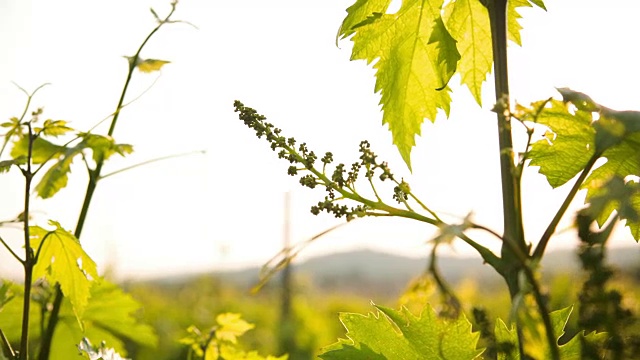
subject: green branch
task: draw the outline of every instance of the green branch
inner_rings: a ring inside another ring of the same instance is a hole
[[[123,107],[125,97],[134,71],[136,67],[136,63],[142,50],[150,39],[164,24],[169,23],[170,18],[175,11],[177,2],[175,0],[171,5],[171,10],[164,20],[158,21],[158,25],[150,32],[139,47],[132,60],[129,61],[129,66],[128,71],[124,85],[114,113],[112,121],[108,132],[108,136],[113,136],[116,124]],[[55,297],[46,330],[42,335],[41,348],[40,346],[39,360],[49,360],[49,355],[51,350],[51,346],[55,329],[59,319],[59,314],[63,298],[64,297],[58,283],[55,287]],[[100,158],[96,163],[95,169],[89,171],[89,179],[85,196],[73,236],[80,240],[80,238],[91,202],[104,164],[104,158]]]

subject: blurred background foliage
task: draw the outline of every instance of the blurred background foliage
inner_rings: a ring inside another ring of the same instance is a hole
[[[256,326],[242,337],[241,346],[265,354],[281,355],[285,350],[293,360],[313,359],[320,348],[345,337],[345,331],[338,319],[339,312],[355,312],[365,314],[373,310],[371,303],[392,307],[405,306],[418,315],[427,302],[437,309],[445,309],[433,279],[428,275],[417,272],[409,278],[398,275],[395,283],[388,278],[378,283],[355,273],[333,274],[334,281],[303,272],[294,272],[291,297],[292,317],[289,324],[284,324],[281,315],[282,294],[280,280],[277,275],[255,295],[250,290],[258,274],[258,269],[252,271],[243,271],[243,278],[223,273],[178,278],[128,282],[122,285],[144,306],[144,318],[156,331],[159,337],[159,348],[153,349],[127,344],[130,357],[138,360],[157,359],[174,360],[186,358],[187,348],[178,341],[186,335],[186,330],[191,324],[201,328],[210,328],[215,322],[216,315],[226,312],[241,313],[243,318]],[[465,276],[451,283],[464,308],[465,314],[473,324],[473,307],[486,310],[492,322],[498,317],[508,319],[510,308],[509,294],[500,280]],[[551,310],[575,305],[564,338],[568,339],[576,333],[578,295],[586,275],[577,269],[567,270],[556,270],[542,274],[549,296]],[[618,290],[623,296],[625,307],[637,314],[640,309],[640,266],[626,266],[617,269],[613,280],[609,286]],[[636,324],[625,330],[631,333],[640,334],[640,326]],[[633,250],[636,257],[640,257],[640,252]]]

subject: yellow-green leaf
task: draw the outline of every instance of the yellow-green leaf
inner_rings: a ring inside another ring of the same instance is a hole
[[[492,68],[493,62],[491,30],[487,8],[482,5],[478,0],[458,0],[448,4],[445,10],[446,25],[453,37],[458,43],[458,49],[461,55],[461,59],[458,65],[458,70],[461,75],[461,82],[467,86],[478,104],[481,105],[481,87]]]
[[[355,32],[354,27],[356,27],[368,19],[384,14],[387,10],[392,0],[357,0],[354,4],[347,9],[347,15],[343,21],[339,29],[336,41],[340,38],[344,39]]]
[[[549,183],[553,187],[561,186],[571,179],[582,170],[593,155],[595,150],[595,130],[592,125],[593,117],[591,113],[579,110],[572,114],[562,101],[552,100],[549,106],[544,108],[537,117],[537,123],[548,126],[549,130],[542,139],[534,143],[528,157],[532,159],[529,166],[540,166],[539,172],[545,175]],[[537,106],[532,106],[532,113],[537,113]]]
[[[99,344],[104,341],[122,355],[126,355],[125,343],[130,342],[154,348],[157,344],[157,338],[152,327],[142,322],[140,317],[142,308],[140,304],[116,285],[101,278],[92,282],[89,301],[83,316],[84,327],[82,329],[76,320],[71,304],[66,299],[63,303],[60,313],[60,322],[55,334],[52,349],[51,359],[80,359],[76,346],[84,336],[94,344]]]
[[[36,137],[32,144],[31,161],[35,164],[40,164],[57,157],[66,151],[66,147],[54,144],[40,137]],[[10,154],[12,158],[27,157],[29,153],[29,141],[28,136],[21,136],[14,144]]]
[[[166,64],[170,63],[170,61],[161,60],[155,59],[146,59],[138,62],[136,66],[141,72],[148,73],[161,70],[162,67]]]
[[[56,137],[67,133],[73,131],[73,129],[67,126],[67,122],[63,120],[52,120],[50,119],[45,121],[43,126],[41,130],[44,135],[52,136]]]
[[[56,228],[50,231],[38,226],[30,226],[31,247],[37,252],[38,258],[34,270],[34,279],[45,277],[53,283],[59,283],[63,293],[70,301],[76,316],[80,321],[87,305],[90,294],[91,281],[97,278],[97,270],[95,262],[85,253],[76,237],[68,231],[62,228],[58,222],[49,221],[50,225]]]
[[[440,108],[448,115],[450,102],[450,89],[446,86],[440,90],[451,68],[442,66],[443,51],[451,50],[451,46],[442,47],[436,42],[429,42],[440,15],[443,0],[429,1],[410,0],[403,1],[400,10],[394,14],[379,14],[376,19],[354,29],[352,60],[362,59],[370,63],[377,60],[374,67],[377,71],[375,91],[381,93],[381,101],[383,113],[383,124],[388,124],[395,144],[407,165],[411,168],[410,153],[415,143],[415,136],[420,134],[421,125],[425,118],[434,121]],[[380,9],[389,5],[384,2],[375,2]]]
[[[347,339],[341,339],[336,343],[323,349],[320,358],[327,360],[340,359],[356,360],[361,359],[432,359],[436,360],[453,359],[476,359],[483,351],[476,348],[480,336],[478,332],[473,332],[471,324],[463,315],[456,320],[447,320],[438,317],[431,306],[427,306],[420,316],[415,316],[405,308],[398,311],[377,305],[377,314],[370,313],[366,316],[360,314],[344,313],[340,315],[340,319],[347,330]]]
[[[240,314],[232,313],[225,313],[217,316],[216,321],[220,327],[216,331],[216,335],[217,339],[222,340],[228,341],[235,344],[237,341],[237,337],[243,335],[247,331],[256,327],[242,319]]]

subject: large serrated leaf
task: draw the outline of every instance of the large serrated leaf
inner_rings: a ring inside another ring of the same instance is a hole
[[[59,283],[63,294],[70,300],[76,317],[81,320],[89,299],[91,282],[98,277],[95,262],[85,253],[76,237],[68,231],[62,228],[58,222],[52,221],[48,223],[56,228],[50,231],[38,226],[29,227],[32,247],[38,254],[38,259],[33,271],[34,280],[45,276],[52,283]]]
[[[473,333],[471,325],[463,316],[455,320],[446,320],[438,317],[432,307],[427,306],[421,316],[417,317],[412,314],[404,307],[398,311],[380,306],[375,306],[379,311],[375,314],[371,313],[366,316],[358,314],[348,313],[341,314],[340,318],[347,331],[348,340],[342,339],[336,343],[323,349],[321,359],[447,359],[476,359],[483,351],[476,348],[480,333]]]
[[[450,90],[442,81],[447,79],[450,68],[442,66],[442,59],[451,57],[439,53],[452,46],[441,47],[436,43],[429,43],[434,29],[437,25],[443,0],[431,1],[410,0],[403,2],[399,11],[394,14],[380,14],[376,20],[356,28],[352,40],[354,44],[351,60],[362,59],[370,63],[377,60],[374,67],[377,71],[375,91],[381,93],[381,101],[383,112],[383,124],[388,124],[395,144],[404,160],[410,168],[410,152],[415,143],[415,136],[420,134],[420,127],[425,117],[434,122],[439,108],[448,114],[451,99],[449,94]],[[382,7],[387,6],[379,1]]]
[[[421,126],[425,118],[434,121],[440,109],[449,115],[451,97],[448,82],[456,72],[460,72],[463,84],[468,86],[477,102],[481,104],[481,86],[491,69],[492,61],[492,50],[489,19],[487,11],[479,0],[458,0],[449,2],[442,18],[444,0],[403,0],[399,10],[393,14],[386,14],[391,0],[358,0],[347,10],[348,14],[341,26],[337,36],[344,38],[351,35],[354,43],[351,60],[361,59],[371,63],[375,61],[376,77],[375,92],[380,92],[383,115],[383,124],[388,124],[393,140],[407,166],[411,169],[410,153],[415,143],[415,137],[421,134]],[[507,10],[508,38],[521,45],[518,7],[531,7],[530,0],[509,0]],[[543,7],[542,1],[536,0],[535,4]]]

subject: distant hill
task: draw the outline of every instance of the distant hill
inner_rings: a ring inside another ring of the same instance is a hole
[[[423,272],[427,265],[427,258],[419,259],[368,250],[361,250],[341,253],[337,253],[311,258],[294,266],[293,271],[296,276],[306,279],[324,292],[353,292],[362,295],[378,295],[383,294],[394,296],[404,289],[410,280]],[[469,278],[486,284],[502,282],[501,278],[488,265],[484,265],[479,257],[465,258],[440,256],[438,260],[438,265],[444,277],[453,284]],[[578,258],[574,250],[557,250],[547,253],[542,265],[544,275],[552,275],[560,272],[577,273],[579,269]],[[637,272],[640,267],[640,247],[614,248],[608,250],[608,262],[617,268]],[[237,271],[216,272],[209,275],[237,284],[242,287],[250,287],[257,282],[260,268],[256,267]],[[173,278],[172,282],[188,281],[189,278]]]

